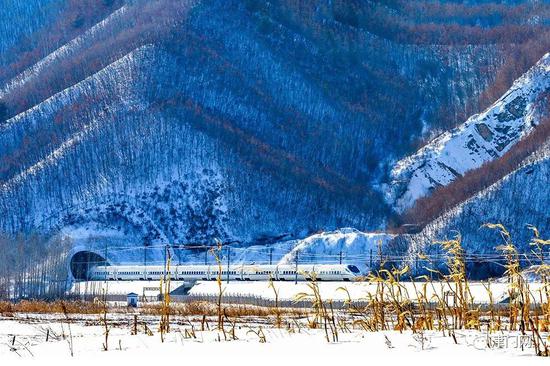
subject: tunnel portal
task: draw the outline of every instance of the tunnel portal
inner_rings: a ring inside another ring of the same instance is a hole
[[[102,265],[109,265],[108,261],[97,253],[89,251],[80,251],[75,253],[72,257],[70,261],[70,267],[71,273],[75,280],[87,280],[87,274],[89,269],[95,266]]]

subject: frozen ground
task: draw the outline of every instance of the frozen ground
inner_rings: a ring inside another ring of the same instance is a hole
[[[371,333],[360,330],[341,331],[338,343],[327,343],[323,331],[304,328],[278,329],[266,323],[265,319],[250,320],[245,323],[237,319],[235,329],[236,340],[224,340],[222,333],[216,330],[199,331],[200,323],[198,319],[183,317],[173,320],[171,331],[162,342],[155,326],[159,319],[152,316],[147,320],[154,335],[147,335],[139,328],[139,335],[131,335],[133,314],[110,315],[109,351],[103,351],[104,331],[97,315],[81,316],[71,315],[70,327],[62,315],[44,315],[20,314],[13,318],[0,318],[0,365],[12,365],[26,363],[46,365],[129,364],[161,364],[164,360],[181,364],[199,363],[204,365],[263,364],[331,364],[371,364],[379,362],[390,365],[400,362],[408,364],[441,364],[445,362],[453,364],[489,362],[500,365],[527,365],[548,364],[548,359],[534,357],[532,348],[518,346],[523,340],[516,334],[501,333],[490,336],[474,331],[457,331],[457,344],[439,332],[426,332],[423,336],[413,335],[409,330],[402,333],[394,331]],[[185,334],[191,327],[191,321],[196,331],[196,338],[186,338]],[[265,336],[265,343],[251,330],[258,331],[261,326]],[[210,328],[215,329],[215,322],[211,319]],[[487,348],[487,339],[492,343],[492,348]],[[49,329],[50,335],[47,343],[45,337]],[[72,339],[73,357],[70,349]]]

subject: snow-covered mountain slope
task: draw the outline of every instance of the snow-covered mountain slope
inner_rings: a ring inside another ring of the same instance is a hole
[[[0,11],[0,19],[3,19],[0,23],[0,65],[4,65],[9,59],[11,55],[10,49],[19,43],[23,42],[46,23],[50,23],[59,15],[62,2],[61,0],[35,0],[15,1],[7,0],[1,2]]]
[[[481,227],[486,223],[502,223],[510,232],[514,243],[520,253],[530,253],[534,249],[530,244],[533,233],[526,225],[533,225],[538,228],[543,239],[550,238],[550,196],[549,191],[550,169],[550,141],[547,142],[528,157],[518,169],[507,175],[502,179],[446,213],[426,226],[419,234],[411,235],[405,235],[400,238],[408,243],[402,246],[409,248],[409,252],[413,254],[418,251],[433,253],[436,246],[430,245],[437,241],[452,237],[458,233],[462,235],[464,248],[468,254],[475,255],[495,254],[497,246],[503,244],[502,239],[496,231]],[[493,260],[493,262],[469,262],[469,272],[476,277],[496,276],[502,274],[504,267]],[[539,263],[523,263],[524,266]]]
[[[499,158],[524,136],[530,132],[538,123],[550,91],[550,54],[546,54],[539,62],[513,84],[506,94],[482,113],[473,116],[457,128],[438,137],[413,155],[398,162],[392,170],[392,185],[390,189],[389,199],[400,213],[412,206],[417,199],[429,195],[432,190],[441,185],[446,185],[466,172],[479,167],[488,161]]]
[[[313,235],[297,242],[293,249],[280,260],[281,264],[294,264],[298,256],[299,263],[308,262],[319,262],[338,263],[341,258],[343,263],[352,263],[359,267],[364,273],[371,264],[374,266],[378,264],[378,252],[381,251],[388,254],[388,245],[394,237],[394,235],[379,233],[367,233],[349,228],[344,228],[330,232],[325,232]]]
[[[465,113],[475,97],[492,84],[499,68],[506,60],[505,46],[483,41],[476,44],[430,44],[397,40],[344,21],[330,1],[308,2],[303,8],[295,3],[229,0],[194,1],[170,0],[131,0],[106,9],[103,0],[97,0],[101,11],[97,21],[43,50],[8,73],[0,88],[0,160],[0,232],[53,235],[61,233],[73,239],[74,248],[104,251],[105,243],[109,243],[109,255],[121,261],[161,259],[163,244],[213,244],[214,238],[258,247],[281,239],[300,239],[317,232],[352,226],[365,231],[382,229],[391,212],[377,188],[386,178],[387,164],[410,152],[415,141],[432,130],[444,128],[457,115]],[[370,251],[373,241],[358,234],[346,234],[352,248]],[[313,242],[312,251],[334,253],[329,238]],[[289,243],[282,245],[279,260],[294,247]],[[439,117],[441,109],[451,116],[445,124]],[[370,2],[355,2],[368,13]],[[203,253],[188,252],[187,257],[192,260]],[[254,258],[243,254],[242,261]]]
[[[27,69],[20,73],[6,84],[0,91],[0,98],[4,98],[14,89],[22,87],[33,79],[39,77],[44,70],[52,65],[77,54],[83,51],[92,44],[100,39],[104,39],[106,34],[110,31],[113,32],[113,27],[121,25],[115,23],[120,22],[121,16],[127,8],[121,7],[105,19],[98,23],[82,34],[50,53]]]

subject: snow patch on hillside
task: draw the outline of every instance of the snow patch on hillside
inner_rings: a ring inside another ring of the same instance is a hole
[[[505,154],[509,149],[530,132],[539,123],[541,102],[546,93],[550,92],[550,54],[546,54],[537,64],[515,82],[508,92],[484,112],[471,117],[463,124],[453,130],[443,134],[413,155],[398,162],[392,171],[393,182],[389,194],[389,200],[400,213],[411,207],[417,199],[429,195],[431,191],[439,186],[447,185],[459,176]]]
[[[298,242],[294,248],[280,260],[279,264],[288,264],[295,263],[297,255],[301,263],[304,262],[330,262],[334,263],[339,261],[341,252],[343,262],[350,263],[357,265],[362,271],[366,270],[365,258],[372,252],[375,256],[379,248],[384,248],[389,241],[394,238],[394,235],[383,233],[369,233],[363,232],[350,228],[344,228],[330,232],[325,232],[310,236]]]

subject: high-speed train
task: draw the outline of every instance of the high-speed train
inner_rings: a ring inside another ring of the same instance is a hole
[[[351,281],[361,274],[356,265],[342,264],[305,264],[303,265],[234,265],[221,267],[221,279],[225,281],[227,279],[241,281],[265,281],[271,279],[277,281],[309,280],[314,277],[320,281]],[[141,280],[158,280],[164,276],[164,266],[141,266],[97,266],[89,269],[88,274],[88,280],[136,281]],[[175,265],[170,268],[169,275],[172,280],[196,281],[201,280],[216,280],[219,275],[218,265]]]

